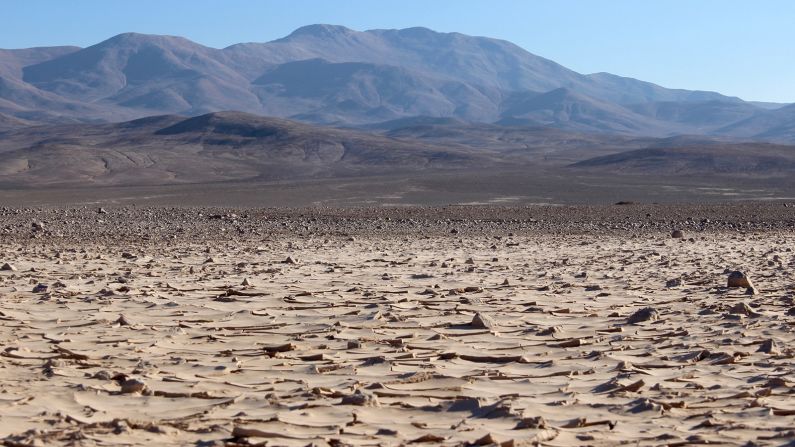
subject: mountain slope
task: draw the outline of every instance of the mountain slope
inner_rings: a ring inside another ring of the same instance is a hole
[[[15,79],[21,79],[23,75],[23,68],[32,65],[63,56],[79,50],[79,47],[67,46],[62,46],[58,47],[44,47],[12,50],[0,49],[0,76]]]
[[[6,114],[0,113],[0,132],[2,131],[24,127],[30,126],[32,123],[29,121],[23,120]]]
[[[255,96],[248,90],[246,79],[216,59],[217,50],[210,49],[180,37],[147,35],[128,33],[120,35],[96,45],[60,57],[24,68],[24,80],[38,88],[69,99],[91,102],[101,102],[126,108],[150,110],[155,113],[172,112],[199,113],[203,111],[231,108],[243,110],[256,110],[259,104]]]
[[[591,132],[601,132],[648,135],[666,135],[671,131],[654,120],[638,114],[620,105],[588,97],[565,88],[561,88],[544,93],[526,93],[515,95],[503,103],[500,124],[515,125],[527,124],[534,125],[552,126],[564,129]]]
[[[795,104],[772,110],[768,110],[755,114],[748,118],[729,125],[717,130],[716,133],[735,137],[760,139],[772,141],[785,142],[790,142],[795,141]]]
[[[730,102],[712,100],[708,101],[698,101],[682,102],[664,101],[633,104],[625,107],[641,115],[663,122],[678,125],[693,133],[711,133],[716,131],[727,123],[734,123],[764,113],[760,108],[746,102]]]

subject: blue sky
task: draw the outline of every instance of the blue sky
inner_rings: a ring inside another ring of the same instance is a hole
[[[748,100],[795,102],[795,1],[791,0],[489,0],[215,0],[0,0],[0,49],[65,44],[88,46],[125,31],[179,35],[208,46],[220,48],[237,42],[263,42],[285,36],[299,26],[316,23],[340,24],[358,30],[423,26],[440,31],[455,31],[510,40],[531,52],[553,60],[584,74],[604,71],[654,82],[667,87],[714,90]]]

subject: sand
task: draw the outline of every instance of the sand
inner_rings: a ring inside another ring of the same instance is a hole
[[[792,208],[728,207],[707,223],[698,214],[703,208],[627,207],[501,210],[252,210],[146,209],[2,210],[0,269],[0,438],[8,445],[479,445],[782,445],[795,442],[795,411],[792,340],[795,321],[795,232],[789,228]],[[744,271],[756,286],[756,295],[725,287],[730,271]],[[671,227],[683,228],[683,239],[671,239]]]

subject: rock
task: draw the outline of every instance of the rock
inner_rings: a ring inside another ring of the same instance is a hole
[[[356,392],[352,394],[347,396],[343,396],[340,403],[343,405],[366,406],[373,406],[375,407],[380,406],[378,400],[376,396],[362,393],[361,390],[357,390]]]
[[[671,288],[678,287],[682,285],[682,280],[678,278],[673,279],[669,280],[665,283],[667,288]]]
[[[562,332],[562,328],[559,326],[550,326],[537,332],[537,335],[541,336],[545,336],[557,334]]]
[[[477,313],[473,318],[470,324],[471,327],[481,329],[493,329],[496,325],[492,318],[485,314],[481,313]]]
[[[32,226],[33,231],[40,231],[44,230],[45,226],[43,222],[38,221],[34,221],[31,226]]]
[[[100,370],[92,375],[91,377],[100,380],[111,380],[113,376],[113,374],[106,370]]]
[[[0,270],[5,271],[17,271],[17,268],[14,266],[8,263],[4,263],[0,269]]]
[[[46,293],[49,287],[47,284],[39,283],[33,288],[32,292],[35,293]]]
[[[670,237],[680,239],[684,238],[684,235],[682,231],[680,230],[673,230]]]
[[[761,343],[756,352],[768,353],[766,354],[777,355],[781,353],[774,339],[767,339]]]
[[[98,214],[107,214],[107,211],[103,208],[99,208],[97,211]]]
[[[249,278],[244,278],[244,279],[241,284],[243,286],[250,286],[253,284],[247,279]]]
[[[491,433],[487,433],[487,434],[473,442],[472,445],[480,446],[499,445],[499,443],[494,437]]]
[[[536,416],[534,417],[523,417],[519,422],[516,427],[516,429],[544,429],[548,426],[545,420],[542,416]]]
[[[132,378],[126,380],[121,383],[121,393],[124,394],[143,393],[147,388],[146,384],[141,380]]]
[[[646,307],[639,310],[632,314],[627,320],[627,324],[635,324],[646,321],[655,321],[659,319],[659,314],[655,309],[650,307]]]
[[[729,309],[729,313],[735,315],[743,315],[751,317],[758,317],[762,315],[756,312],[749,306],[743,302],[739,302],[733,306]]]
[[[434,277],[434,275],[430,274],[422,273],[418,273],[420,274],[413,274],[411,275],[411,279],[429,279]]]
[[[753,288],[753,285],[748,277],[743,272],[739,271],[734,271],[729,274],[727,282],[727,287],[734,288],[740,288],[738,287],[747,288]]]
[[[298,264],[299,262],[298,260],[289,256],[281,263],[290,264]]]

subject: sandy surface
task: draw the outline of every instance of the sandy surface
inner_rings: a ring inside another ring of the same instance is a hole
[[[0,261],[15,269],[0,271],[0,438],[8,445],[398,445],[411,443],[433,445],[686,445],[690,444],[785,445],[795,442],[793,327],[795,323],[795,233],[791,208],[780,204],[739,207],[621,207],[552,209],[266,210],[131,209],[35,210],[5,209],[0,212]],[[725,288],[729,271],[746,271],[758,293]],[[682,228],[684,239],[671,239],[671,228]],[[648,307],[645,321],[630,317]]]

